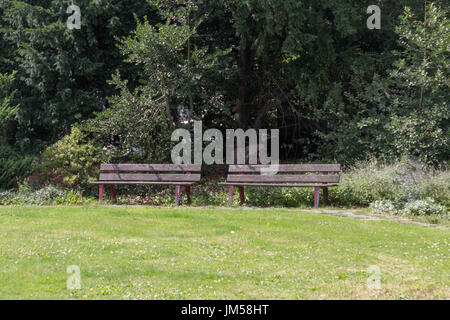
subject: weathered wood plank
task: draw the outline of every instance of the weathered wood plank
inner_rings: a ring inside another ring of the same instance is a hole
[[[101,164],[100,171],[122,171],[127,172],[125,171],[131,172],[136,171],[159,172],[201,172],[201,164],[184,164],[180,165],[174,164]]]
[[[151,181],[125,181],[121,180],[123,181],[100,181],[90,182],[90,184],[95,184],[102,185],[100,184],[107,185],[115,185],[115,184],[119,185],[132,184],[153,185],[177,185],[190,186],[194,184],[196,182],[181,182],[175,181],[171,182]]]
[[[229,174],[227,181],[230,182],[287,182],[296,182],[331,183],[335,183],[339,182],[339,175],[235,175]]]
[[[200,181],[200,174],[155,174],[133,173],[100,173],[99,181],[119,181],[123,180],[124,181],[165,181],[169,182],[178,181],[186,181],[184,182],[193,181]]]
[[[278,172],[339,172],[341,169],[339,164],[279,164],[278,167]],[[229,173],[260,173],[262,168],[269,168],[271,165],[229,165]]]
[[[232,186],[240,186],[261,187],[322,187],[320,188],[327,187],[331,187],[338,186],[338,184],[295,184],[287,183],[283,184],[279,183],[236,183],[225,182],[227,183],[219,183],[219,185]]]

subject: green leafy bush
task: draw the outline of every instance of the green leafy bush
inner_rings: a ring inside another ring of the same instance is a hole
[[[398,211],[396,209],[391,200],[377,200],[376,201],[370,204],[370,209],[371,207],[373,213],[376,214],[397,214]]]
[[[341,174],[341,181],[337,188],[330,188],[329,195],[330,202],[335,205],[342,206],[369,206],[373,201],[377,200],[388,199],[392,200],[399,191],[398,187],[394,182],[394,168],[390,166],[384,166],[372,161],[368,161],[359,163],[354,167],[347,170]]]
[[[375,161],[359,162],[356,166],[345,171],[341,176],[341,181],[338,187],[330,189],[329,195],[330,203],[339,206],[367,206],[377,200],[390,200],[397,210],[402,209],[407,202],[430,197],[436,200],[439,204],[448,206],[450,202],[450,174],[448,170],[434,171],[436,170],[429,170],[419,163],[409,160],[403,160],[396,163],[387,165],[378,163]]]
[[[71,133],[49,147],[43,152],[41,161],[37,168],[37,172],[43,176],[46,181],[72,188],[85,190],[90,187],[88,182],[98,178],[99,170],[99,165],[106,160],[106,155],[99,142],[91,138],[77,127],[73,127]]]
[[[450,171],[449,170],[445,171],[439,171],[432,174],[424,178],[422,182],[422,198],[431,198],[435,200],[438,204],[446,206],[448,208],[450,208]]]
[[[71,190],[51,186],[47,186],[40,189],[34,190],[25,185],[20,187],[18,190],[14,191],[11,190],[0,193],[0,205],[74,205],[88,203],[92,201],[92,199],[84,198],[79,194]]]
[[[403,215],[419,216],[440,215],[444,215],[447,211],[445,207],[440,205],[436,204],[434,200],[430,198],[423,200],[419,200],[408,203],[405,207],[403,211]]]

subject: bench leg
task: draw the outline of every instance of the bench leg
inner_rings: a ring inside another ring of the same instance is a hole
[[[329,204],[328,195],[328,187],[324,187],[323,189],[322,187],[323,193],[323,201],[325,205],[328,205]]]
[[[116,189],[114,185],[111,185],[110,188],[111,196],[113,200],[116,200],[117,196],[116,193]]]
[[[324,204],[328,205],[328,187],[324,187],[323,189],[322,187],[323,192],[323,196]],[[328,175],[328,172],[325,172],[322,174],[327,175]]]
[[[185,189],[186,194],[187,198],[187,203],[190,204],[191,204],[191,188],[190,186],[186,186]]]
[[[99,186],[99,202],[102,202],[103,200],[103,196],[104,186],[105,185],[101,184]]]
[[[178,207],[180,200],[179,202],[180,190],[180,186],[178,185],[176,186],[175,187],[175,203]]]
[[[231,206],[233,203],[233,198],[234,188],[233,186],[229,186],[228,199],[228,204]]]
[[[240,205],[243,205],[245,201],[244,187],[242,186],[240,187],[239,187],[240,203]]]
[[[320,187],[315,187],[314,192],[314,206],[315,208],[319,208],[319,201],[320,191]]]

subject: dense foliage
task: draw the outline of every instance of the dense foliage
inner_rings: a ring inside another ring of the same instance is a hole
[[[402,6],[387,1],[383,9],[403,14],[383,20],[383,29],[376,32],[366,29],[362,4],[345,1],[330,3],[326,1],[230,1],[223,5],[215,1],[173,1],[165,2],[153,1],[162,22],[155,27],[146,20],[141,22],[133,35],[121,41],[121,49],[127,61],[140,67],[142,84],[134,94],[126,89],[126,79],[121,79],[119,103],[99,116],[92,127],[103,128],[103,134],[120,137],[120,146],[128,152],[132,148],[145,159],[155,159],[147,154],[154,149],[158,158],[165,160],[168,138],[162,131],[187,124],[193,120],[203,120],[205,127],[226,128],[281,128],[283,161],[305,160],[336,161],[348,165],[371,156],[390,161],[404,155],[416,157],[428,165],[445,164],[448,160],[449,141],[448,96],[448,22],[445,9],[432,4],[425,9],[414,1],[402,13]],[[164,143],[154,145],[154,139]],[[117,126],[125,130],[114,131]],[[146,125],[145,133],[140,129]]]
[[[33,159],[29,156],[23,156],[11,147],[8,142],[7,135],[11,118],[19,111],[19,105],[12,105],[12,101],[16,92],[12,87],[15,75],[15,72],[8,74],[0,74],[0,190],[10,188],[14,186],[28,174],[30,173],[30,169]]]
[[[88,189],[88,184],[94,177],[99,175],[99,165],[107,160],[107,155],[101,148],[101,144],[97,141],[91,138],[77,127],[73,127],[71,133],[59,141],[47,148],[42,154],[41,160],[37,168],[37,172],[45,182],[62,185],[67,187]]]
[[[2,50],[0,54],[6,69],[17,70],[18,90],[16,98],[20,101],[21,109],[15,118],[15,127],[7,134],[23,148],[40,150],[42,146],[54,141],[70,131],[71,124],[92,116],[92,112],[102,110],[106,105],[106,97],[114,92],[107,82],[115,68],[121,69],[133,79],[134,68],[123,62],[116,45],[115,37],[128,34],[135,26],[133,14],[140,16],[144,13],[151,14],[145,1],[133,1],[129,2],[104,0],[97,1],[81,0],[76,2],[82,10],[81,30],[69,30],[66,25],[68,1],[62,0],[48,0],[30,1],[4,0],[0,2]]]
[[[0,151],[0,167],[6,168],[0,177],[0,190],[14,186],[30,172],[33,156],[42,162],[39,174],[50,175],[57,170],[67,186],[85,189],[93,165],[105,154],[109,161],[170,162],[170,133],[177,127],[191,128],[193,120],[203,120],[203,128],[280,128],[282,162],[336,161],[348,166],[368,157],[389,161],[405,156],[417,158],[424,164],[435,167],[448,164],[450,147],[449,110],[449,40],[448,3],[442,0],[432,2],[380,0],[382,30],[369,30],[366,25],[368,3],[357,0],[232,0],[228,1],[206,0],[79,0],[74,2],[81,8],[81,30],[66,28],[68,2],[61,0],[0,0],[0,81]],[[81,124],[79,133],[87,136],[78,140],[71,129],[74,124]],[[73,153],[66,148],[73,143],[80,144]]]

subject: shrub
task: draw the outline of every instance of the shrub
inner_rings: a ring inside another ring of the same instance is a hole
[[[367,206],[377,200],[390,200],[397,210],[402,209],[406,203],[416,200],[428,197],[433,198],[439,204],[449,206],[450,202],[450,173],[448,170],[438,171],[429,170],[419,163],[409,160],[403,160],[393,164],[380,164],[375,161],[361,162],[354,167],[347,170],[341,175],[341,182],[338,187],[330,189],[329,195],[330,199],[330,203],[340,206]]]
[[[362,162],[342,173],[340,185],[335,188],[331,188],[329,194],[330,202],[339,206],[369,206],[373,201],[385,199],[393,200],[395,194],[398,194],[399,190],[393,179],[394,175],[394,168],[390,166],[383,166],[374,161]]]
[[[396,209],[391,200],[376,200],[375,202],[371,203],[370,208],[371,208],[373,213],[376,214],[397,214],[398,211]]]
[[[31,171],[33,157],[29,156],[22,156],[9,146],[5,144],[0,143],[0,190],[10,189],[17,186]]]
[[[85,189],[90,187],[88,182],[93,181],[98,178],[99,170],[99,166],[102,161],[106,160],[106,155],[103,151],[99,142],[91,138],[77,127],[73,127],[71,133],[49,147],[43,152],[41,161],[37,168],[37,172],[43,176],[47,183],[59,184],[66,187],[81,189]]]
[[[423,179],[422,186],[422,198],[431,198],[435,200],[438,204],[446,206],[448,208],[450,208],[450,171],[449,170],[445,171],[440,171],[434,172]]]
[[[447,212],[445,206],[437,205],[432,198],[426,198],[428,199],[414,201],[406,205],[403,211],[403,215],[421,216],[438,215],[443,215]]]
[[[72,205],[92,202],[92,199],[86,199],[72,190],[65,189],[52,186],[47,186],[40,189],[34,190],[25,185],[26,186],[20,186],[18,190],[14,191],[6,191],[0,193],[0,205]]]

